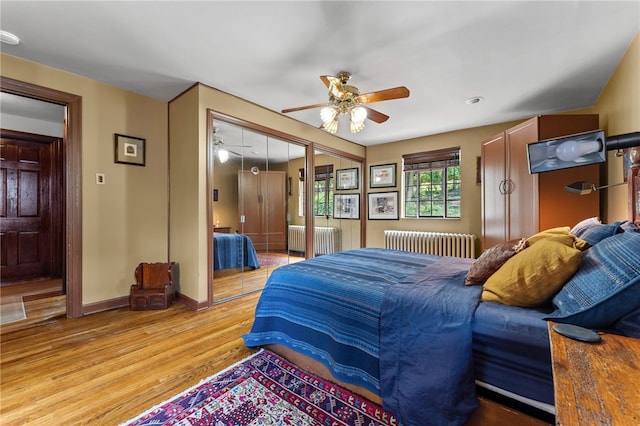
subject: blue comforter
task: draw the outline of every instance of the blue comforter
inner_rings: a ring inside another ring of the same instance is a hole
[[[220,270],[224,269],[245,267],[258,268],[260,267],[257,254],[250,238],[241,234],[214,233],[214,270]]]
[[[439,257],[385,249],[367,248],[340,252],[281,267],[273,271],[266,284],[256,309],[253,327],[243,338],[249,348],[278,343],[323,363],[337,379],[363,387],[382,396],[384,406],[409,425],[463,424],[476,407],[475,389],[471,360],[471,319],[478,303],[481,287],[463,286],[464,274],[473,260]]]

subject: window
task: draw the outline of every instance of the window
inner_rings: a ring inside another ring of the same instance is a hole
[[[333,210],[333,165],[315,166],[315,172],[313,188],[313,212],[314,216],[318,216],[331,217]],[[300,183],[300,189],[301,199],[304,200],[304,191],[305,187],[304,182],[304,169],[299,169]],[[300,216],[303,216],[303,210],[299,212]],[[301,206],[303,203],[299,203]]]
[[[333,165],[315,166],[315,178],[313,188],[313,194],[314,200],[313,204],[314,216],[320,216],[331,217],[333,210]]]
[[[403,155],[404,193],[404,216],[408,218],[460,218],[461,185],[460,156],[460,147]]]

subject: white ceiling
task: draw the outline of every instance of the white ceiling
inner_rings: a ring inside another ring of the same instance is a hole
[[[340,127],[337,135],[365,146],[524,118],[539,114],[559,112],[593,105],[640,27],[640,1],[477,1],[473,2],[399,1],[135,1],[43,1],[0,1],[0,28],[20,36],[21,42],[18,46],[1,45],[3,52],[163,100],[169,101],[197,81],[278,112],[285,108],[327,102],[329,93],[318,77],[346,70],[353,74],[350,83],[365,93],[404,85],[411,90],[410,98],[368,104],[391,118],[382,125],[369,121],[363,131],[352,136],[345,125]],[[319,127],[319,109],[289,113],[291,118]],[[467,106],[465,99],[482,95],[483,102]]]

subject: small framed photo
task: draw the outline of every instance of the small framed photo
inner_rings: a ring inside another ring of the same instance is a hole
[[[142,166],[145,166],[145,139],[119,134],[115,134],[115,163],[119,163]]]
[[[358,189],[359,185],[359,168],[350,168],[348,169],[340,169],[336,171],[337,175],[336,184],[336,190],[347,190]]]
[[[399,219],[398,200],[398,191],[394,191],[390,192],[368,193],[368,218],[371,220],[395,220]]]
[[[334,194],[334,208],[333,217],[336,219],[360,219],[360,194]]]
[[[396,187],[396,163],[391,163],[393,164],[375,165],[370,166],[370,188]]]

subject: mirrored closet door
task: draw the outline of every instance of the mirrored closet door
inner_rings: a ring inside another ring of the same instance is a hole
[[[213,241],[212,248],[212,299],[214,304],[262,289],[271,271],[279,266],[302,258],[300,253],[290,252],[288,245],[288,228],[293,212],[299,211],[298,200],[294,193],[293,183],[297,176],[291,174],[291,164],[305,164],[305,146],[268,135],[262,132],[215,117],[210,121],[211,135],[209,146],[209,162],[212,192],[211,217]]]
[[[363,179],[361,161],[320,149],[315,149],[314,156],[313,191],[314,234],[315,256],[361,247],[363,215],[362,209]]]

